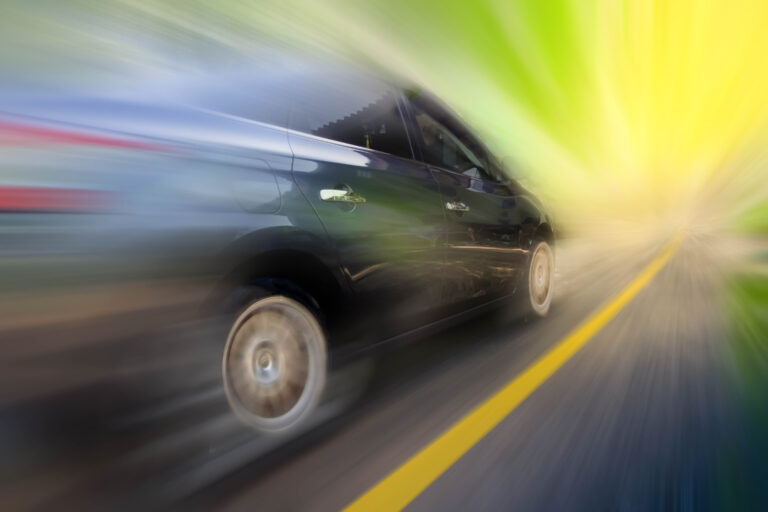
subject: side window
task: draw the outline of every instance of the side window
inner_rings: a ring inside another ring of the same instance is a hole
[[[474,139],[457,123],[450,117],[433,106],[418,100],[412,101],[412,106],[417,127],[421,135],[424,157],[426,163],[472,177],[492,181],[496,181],[489,172],[490,165],[484,151]]]
[[[396,96],[393,92],[352,82],[327,86],[315,84],[310,91],[294,104],[291,117],[291,128],[333,140],[380,151],[397,156],[412,159],[413,155],[403,119],[397,104]]]

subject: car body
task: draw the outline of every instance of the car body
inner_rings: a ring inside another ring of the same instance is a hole
[[[530,277],[535,251],[541,242],[548,252],[540,263],[547,290],[538,314],[546,314],[551,296],[553,224],[537,199],[507,176],[497,160],[460,120],[435,98],[354,67],[305,66],[260,78],[226,80],[226,86],[185,87],[179,95],[160,93],[124,99],[62,94],[39,98],[9,97],[0,104],[0,165],[4,169],[0,186],[0,278],[6,311],[4,333],[79,318],[83,307],[158,311],[181,295],[198,315],[229,310],[236,319],[228,335],[210,342],[220,348],[226,344],[223,370],[227,384],[227,353],[248,350],[248,363],[238,362],[245,378],[262,370],[264,382],[242,386],[270,386],[278,364],[314,365],[320,389],[328,363],[336,363],[505,299],[536,280]],[[255,304],[271,308],[273,318],[295,316],[318,341],[318,354],[306,356],[307,347],[298,347],[298,363],[275,348],[238,348],[238,326],[249,320],[241,315]],[[232,384],[227,386],[234,409],[244,420],[264,431],[283,430],[297,424],[318,401],[321,388],[296,417],[266,424],[239,404]],[[63,296],[84,296],[100,288],[106,293],[80,306],[65,298],[41,311],[40,304],[64,289]],[[136,283],[149,283],[142,293],[135,292]],[[279,295],[289,302],[263,300]],[[182,291],[164,296],[171,287]]]

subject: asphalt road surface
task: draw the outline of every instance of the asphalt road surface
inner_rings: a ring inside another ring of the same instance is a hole
[[[323,406],[311,430],[290,440],[258,437],[235,423],[214,383],[217,375],[192,364],[178,366],[179,380],[195,382],[153,408],[131,408],[132,396],[104,384],[89,388],[88,407],[82,405],[82,390],[4,407],[5,453],[0,494],[6,510],[47,508],[224,510],[337,511],[349,505],[540,358],[621,290],[663,249],[664,236],[640,243],[615,243],[608,250],[587,242],[566,241],[558,251],[558,290],[549,318],[532,321],[494,312],[353,366],[331,383],[340,398]],[[580,350],[407,506],[406,510],[692,510],[728,508],[730,471],[739,466],[741,413],[732,393],[732,375],[719,291],[723,270],[708,241],[689,236],[660,272]],[[198,361],[202,354],[186,354],[189,360]]]

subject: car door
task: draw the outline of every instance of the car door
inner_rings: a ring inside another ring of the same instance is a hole
[[[288,137],[295,156],[293,169],[294,179],[317,213],[336,249],[344,271],[356,296],[356,310],[350,314],[350,326],[355,325],[358,318],[368,319],[359,327],[358,339],[385,339],[410,330],[435,319],[444,300],[439,279],[443,263],[438,236],[444,215],[439,188],[428,169],[414,159],[397,94],[387,86],[354,77],[338,76],[333,80],[327,76],[311,85],[302,98],[297,99],[291,115],[292,130]]]
[[[416,133],[423,160],[439,184],[447,221],[442,229],[447,263],[450,267],[449,282],[455,302],[464,306],[483,303],[512,293],[527,260],[527,248],[521,244],[521,229],[526,221],[527,209],[522,205],[513,188],[506,184],[499,167],[477,139],[451,114],[436,101],[423,94],[411,94],[407,100],[412,129]]]

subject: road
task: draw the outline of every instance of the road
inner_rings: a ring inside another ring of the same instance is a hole
[[[718,503],[718,454],[728,441],[731,413],[723,382],[723,340],[713,277],[702,271],[695,243],[687,242],[655,279],[575,356],[408,506],[407,510],[571,510],[695,508]],[[233,486],[222,485],[211,503],[223,510],[245,510],[257,503],[259,510],[341,510],[548,351],[577,324],[631,278],[652,254],[635,254],[631,261],[570,277],[557,308],[547,320],[500,329],[495,326],[472,324],[392,355],[382,364],[380,382],[367,399],[366,407],[342,423],[323,440],[249,479],[242,474]]]
[[[19,508],[46,508],[53,503],[82,509],[155,507],[191,510],[340,511],[399,467],[554,347],[593,312],[622,290],[661,250],[664,240],[658,236],[653,242],[616,244],[609,250],[598,250],[594,244],[568,242],[558,251],[558,298],[548,318],[531,322],[511,315],[505,322],[490,314],[362,363],[334,385],[366,389],[344,412],[329,404],[311,431],[293,440],[257,438],[231,421],[216,391],[202,391],[155,413],[143,409],[140,420],[153,427],[93,428],[102,433],[69,443],[55,464],[31,471],[4,488],[3,501]],[[405,510],[580,510],[727,509],[730,476],[723,472],[739,453],[740,409],[734,404],[726,332],[718,288],[722,275],[707,241],[689,237],[650,283],[558,370],[409,504]]]

